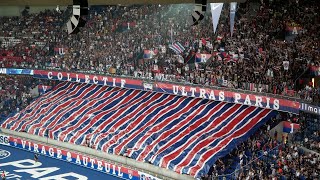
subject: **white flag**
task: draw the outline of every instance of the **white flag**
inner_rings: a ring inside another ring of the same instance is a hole
[[[212,20],[214,33],[216,32],[217,26],[219,22],[219,20],[223,6],[223,3],[210,3],[212,16]]]
[[[285,71],[286,69],[286,72],[289,68],[289,61],[283,61],[283,66]]]
[[[234,22],[236,10],[237,4],[236,2],[232,2],[231,4],[230,2],[230,27],[231,37],[233,34],[234,26]]]

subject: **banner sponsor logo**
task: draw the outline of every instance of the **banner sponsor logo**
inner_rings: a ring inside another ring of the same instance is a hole
[[[123,179],[134,180],[146,179],[155,180],[159,180],[159,179],[149,174],[138,171],[137,170],[129,169],[120,165],[116,165],[103,160],[84,155],[59,148],[49,146],[36,143],[18,138],[11,137],[5,136],[7,140],[5,145],[6,145],[40,154],[46,156],[69,162],[78,165],[82,166],[115,176]],[[0,135],[0,137],[4,136],[4,135]]]
[[[10,152],[2,149],[0,149],[0,160],[3,159],[4,159],[10,156],[12,154]]]
[[[219,20],[223,6],[223,3],[210,3],[212,16],[213,28],[215,34],[217,27],[217,26],[219,22]]]
[[[5,68],[0,68],[0,74],[7,74],[7,69]]]
[[[306,112],[318,115],[320,115],[320,107],[319,107],[312,105],[304,103],[301,103],[300,106],[300,110]]]
[[[143,83],[144,89],[144,90],[151,91],[153,90],[153,84],[149,83],[145,83],[147,82]]]
[[[0,74],[16,75],[33,75],[33,73],[34,71],[30,69],[14,69],[0,68]]]

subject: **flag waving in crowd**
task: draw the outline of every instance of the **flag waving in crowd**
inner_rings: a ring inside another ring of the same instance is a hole
[[[40,95],[41,95],[52,89],[52,86],[40,85],[38,85],[38,91]]]
[[[175,52],[176,54],[180,54],[184,52],[185,50],[185,49],[181,43],[180,42],[176,42],[171,45],[169,45],[169,48]]]

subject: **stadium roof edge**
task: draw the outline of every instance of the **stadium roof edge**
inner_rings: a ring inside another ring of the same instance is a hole
[[[194,0],[116,0],[118,1],[110,0],[88,0],[90,6],[91,5],[115,5],[122,4],[120,5],[139,4],[175,4],[190,3],[194,3]],[[27,5],[32,6],[54,6],[59,5],[63,6],[68,5],[72,5],[73,1],[71,0],[61,0],[57,1],[43,0],[1,0],[0,2],[0,6],[23,6]],[[244,2],[247,0],[208,0],[208,3],[221,2]]]

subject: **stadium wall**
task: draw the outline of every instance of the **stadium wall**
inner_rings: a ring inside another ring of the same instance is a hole
[[[194,178],[190,176],[179,174],[170,170],[154,166],[150,164],[141,162],[138,162],[132,159],[121,156],[114,155],[95,150],[91,148],[76,145],[64,142],[54,140],[47,138],[34,135],[20,132],[13,131],[6,129],[0,128],[0,132],[2,132],[6,134],[24,139],[28,139],[30,141],[34,141],[47,144],[48,146],[51,145],[66,149],[69,149],[78,152],[96,157],[103,159],[106,159],[115,162],[127,167],[132,167],[136,168],[141,169],[145,172],[150,172],[166,178],[166,179],[187,180],[193,180]]]

